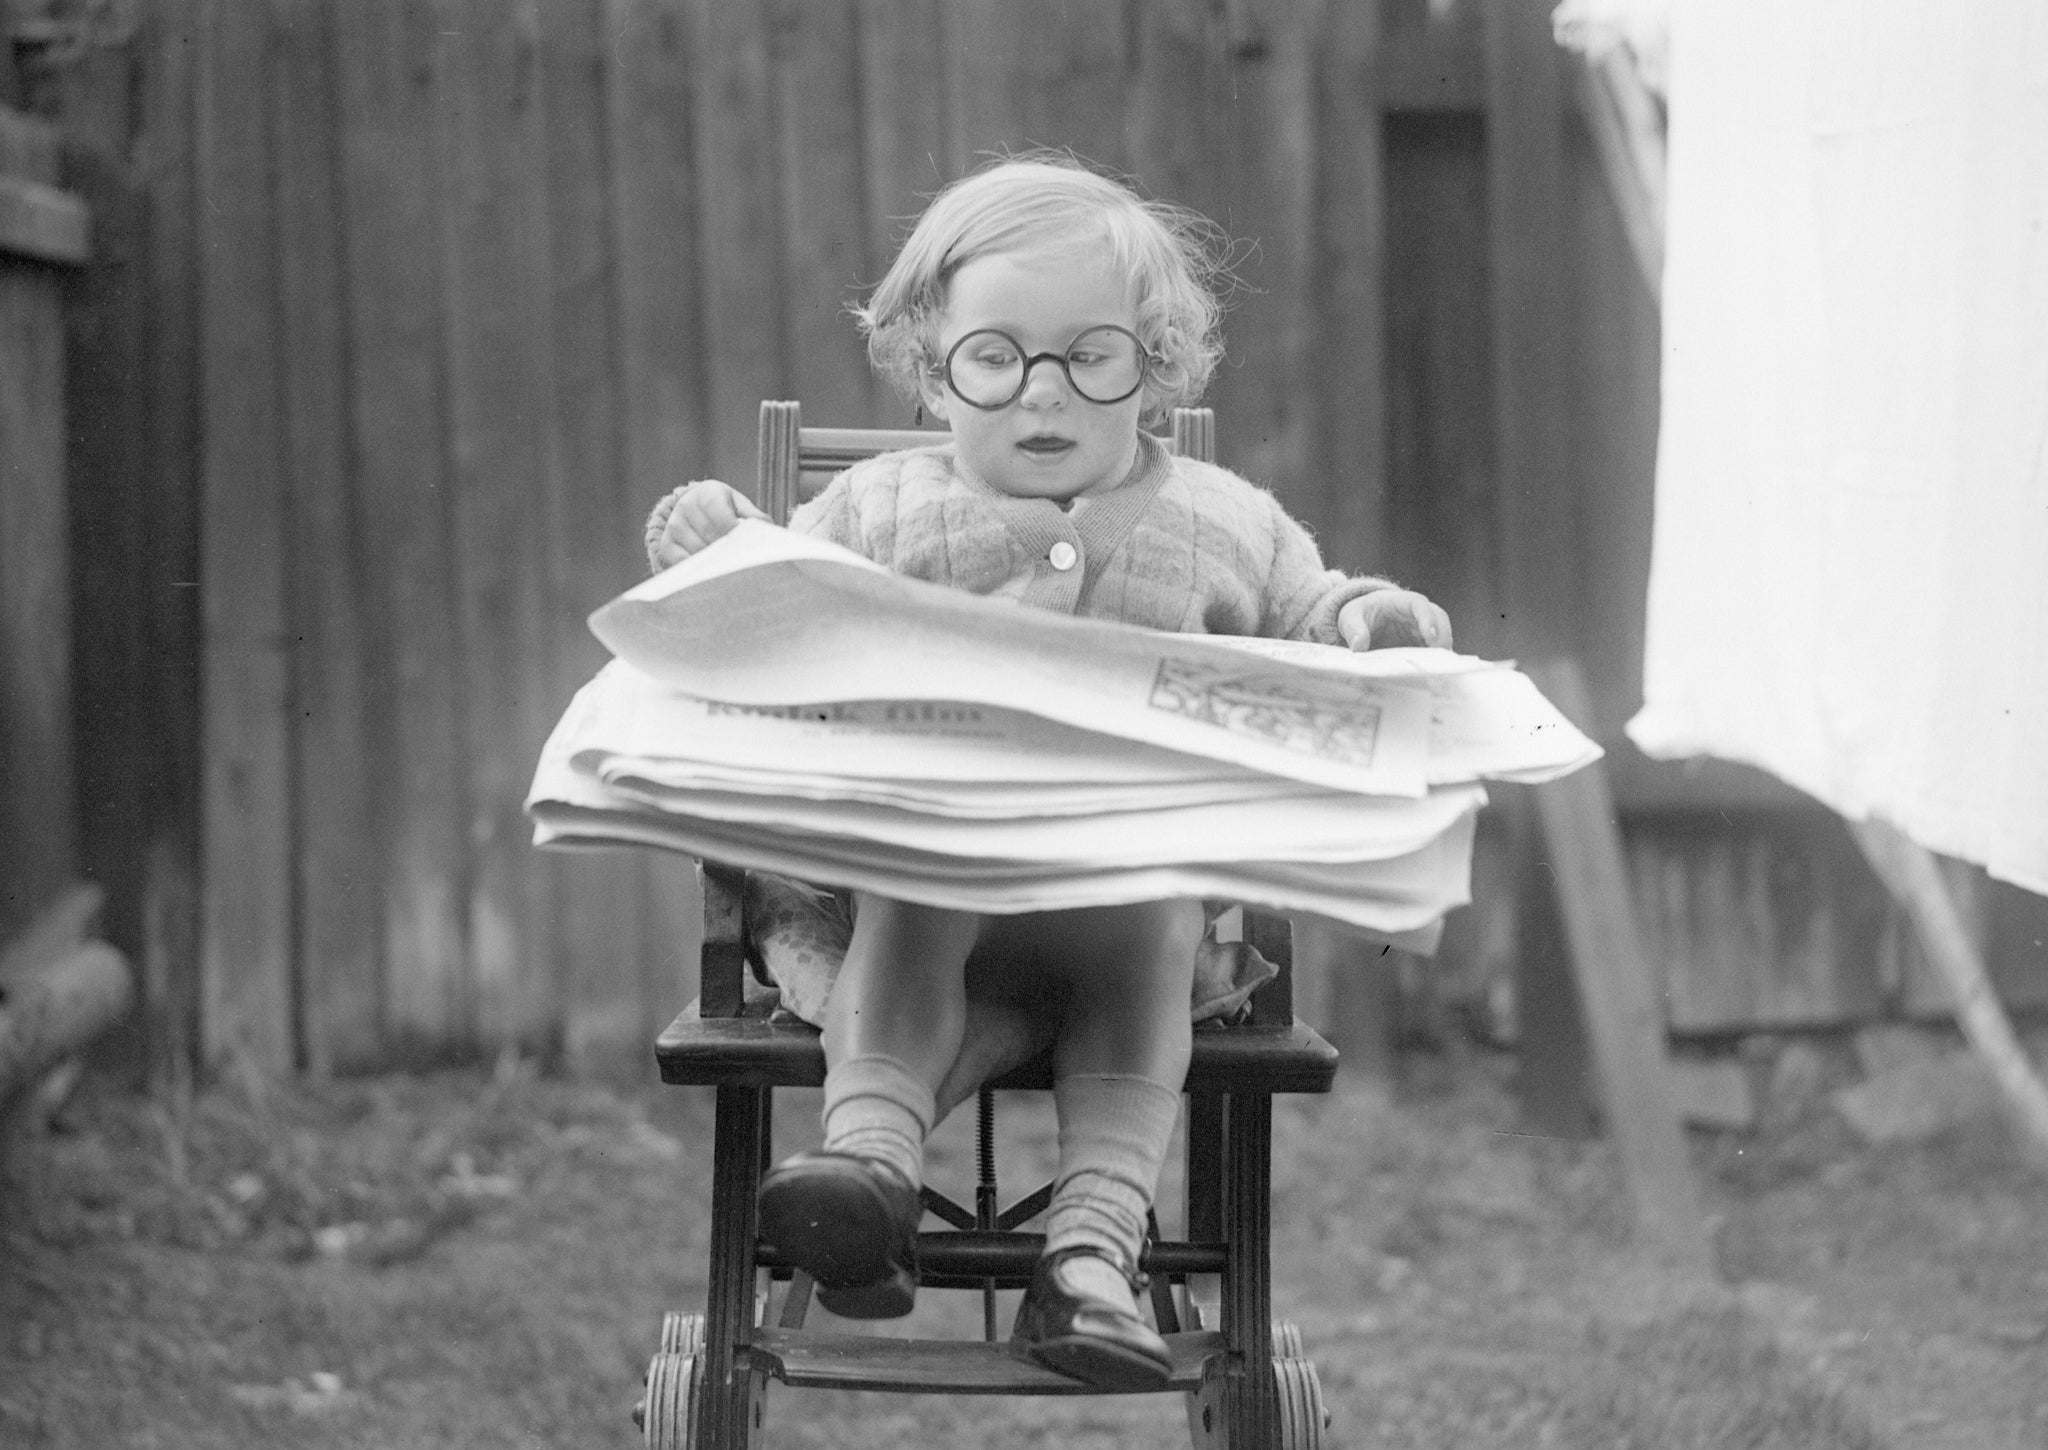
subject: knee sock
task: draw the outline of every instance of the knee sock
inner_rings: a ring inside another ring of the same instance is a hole
[[[1102,1251],[1129,1275],[1135,1273],[1158,1180],[1180,1112],[1180,1093],[1159,1083],[1133,1075],[1075,1074],[1055,1081],[1055,1098],[1059,1128],[1059,1176],[1046,1218],[1047,1252],[1084,1245]]]
[[[880,1161],[896,1171],[912,1187],[922,1186],[923,1144],[933,1125],[935,1106],[931,1090],[898,1059],[869,1053],[833,1065],[826,1074],[822,1119],[824,1148]]]

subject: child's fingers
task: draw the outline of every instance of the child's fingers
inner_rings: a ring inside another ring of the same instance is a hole
[[[766,518],[744,496],[717,481],[704,481],[692,486],[678,502],[669,519],[664,535],[680,546],[685,553],[694,553],[731,531],[742,518]]]
[[[1385,590],[1364,596],[1359,602],[1356,634],[1348,634],[1352,649],[1370,649],[1412,646],[1451,647],[1452,631],[1448,613],[1420,593],[1404,590]]]
[[[707,480],[686,494],[679,509],[686,512],[694,526],[709,538],[721,537],[743,519],[769,522],[768,516],[745,495],[727,485]]]
[[[1452,631],[1448,613],[1426,597],[1416,595],[1410,610],[1412,626],[1421,644],[1430,647],[1450,648],[1452,640]]]

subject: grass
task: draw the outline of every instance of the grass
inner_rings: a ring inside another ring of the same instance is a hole
[[[628,1447],[638,1438],[626,1418],[664,1309],[701,1305],[710,1114],[703,1094],[672,1090],[620,1093],[507,1071],[289,1087],[246,1080],[221,1086],[177,1112],[103,1093],[77,1104],[69,1132],[18,1145],[0,1240],[0,1445],[31,1447],[314,1447]],[[1275,1309],[1300,1324],[1334,1414],[1333,1446],[1702,1450],[1918,1450],[1921,1441],[1874,1417],[1850,1374],[1733,1287],[1686,1285],[1628,1253],[1625,1202],[1605,1147],[1521,1137],[1493,1076],[1468,1064],[1389,1101],[1356,1083],[1325,1099],[1283,1100],[1276,1121]],[[771,1444],[798,1448],[893,1444],[1138,1449],[1188,1443],[1178,1399],[980,1400],[778,1391],[770,1392]],[[1819,1192],[1812,1175],[1764,1189],[1716,1180],[1717,1212],[1753,1216],[1787,1274],[1818,1229],[1767,1194]],[[1048,1105],[1028,1098],[1006,1112],[1005,1157],[1031,1175],[1052,1153]],[[1845,1195],[1946,1191],[1938,1175],[1885,1163],[1836,1176]],[[976,1332],[979,1305],[964,1296],[928,1295],[912,1331]],[[959,1179],[971,1160],[964,1122],[934,1140],[934,1177]],[[799,1093],[781,1107],[795,1142],[813,1106]],[[1998,1257],[1978,1241],[1971,1263],[1990,1286]],[[1899,1250],[1881,1229],[1842,1231]],[[2020,1345],[2011,1372],[2040,1378]]]

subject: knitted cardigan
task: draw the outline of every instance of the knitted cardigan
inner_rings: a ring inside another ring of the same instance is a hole
[[[1312,537],[1269,493],[1224,468],[1171,455],[1150,435],[1142,435],[1141,456],[1127,480],[1109,492],[1072,503],[1005,495],[964,466],[951,443],[876,456],[843,472],[791,517],[790,528],[838,543],[903,575],[1080,616],[1113,619],[1161,631],[1258,636],[1342,645],[1336,614],[1349,599],[1392,585],[1382,578],[1349,576],[1324,566]]]

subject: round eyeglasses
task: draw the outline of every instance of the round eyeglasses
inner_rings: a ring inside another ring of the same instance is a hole
[[[1001,330],[983,329],[966,334],[953,345],[938,371],[952,392],[976,409],[992,411],[1007,407],[1023,393],[1032,368],[1042,362],[1057,363],[1074,392],[1083,399],[1101,405],[1120,403],[1135,394],[1144,382],[1146,366],[1156,359],[1133,332],[1117,325],[1101,325],[1081,331],[1061,353],[1046,352],[1028,356],[1017,340]]]

